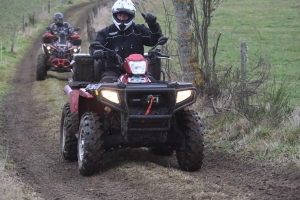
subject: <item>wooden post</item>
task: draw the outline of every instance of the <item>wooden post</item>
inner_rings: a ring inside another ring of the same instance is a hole
[[[48,1],[48,13],[50,13],[50,1]]]
[[[242,90],[242,101],[244,105],[247,105],[248,101],[247,96],[245,92],[246,92],[246,88],[247,72],[247,68],[246,64],[247,60],[247,47],[245,42],[242,42],[241,45],[241,74],[242,78],[241,82]]]
[[[16,28],[14,28],[14,31],[12,36],[12,40],[11,53],[15,52],[14,51],[15,40],[16,32]]]
[[[2,37],[0,35],[0,61],[2,61]]]
[[[23,28],[23,32],[25,32],[25,18],[24,13],[22,18]]]
[[[34,9],[33,16],[33,20],[32,18],[33,22],[32,20],[33,26],[34,28],[35,23],[35,19],[36,11]]]

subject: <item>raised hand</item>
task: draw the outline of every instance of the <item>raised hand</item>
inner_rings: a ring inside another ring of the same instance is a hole
[[[148,13],[144,14],[146,13],[141,13],[141,14],[145,20],[148,24],[148,25],[152,25],[152,24],[156,23],[156,16],[155,15],[151,13]]]

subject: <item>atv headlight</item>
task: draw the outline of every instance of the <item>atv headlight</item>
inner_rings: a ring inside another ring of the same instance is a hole
[[[182,91],[178,91],[177,94],[176,99],[176,103],[179,103],[185,100],[191,96],[192,94],[192,90],[186,90]]]
[[[46,46],[46,48],[49,54],[53,53],[52,52],[51,46]]]
[[[129,65],[132,72],[132,74],[145,74],[146,70],[146,61],[142,60],[144,61],[129,61]]]
[[[114,103],[118,104],[120,103],[118,95],[118,93],[114,91],[108,90],[101,90],[101,93],[104,98]]]
[[[76,49],[75,47],[73,50],[74,53],[77,53],[78,51],[77,47]]]

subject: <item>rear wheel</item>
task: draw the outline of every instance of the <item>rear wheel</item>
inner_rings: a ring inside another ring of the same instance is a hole
[[[201,168],[202,164],[204,147],[204,136],[202,123],[198,114],[194,111],[190,110],[185,112],[181,112],[176,115],[176,119],[177,125],[183,136],[180,148],[176,150],[176,154],[179,166],[180,166],[181,170],[188,171],[195,171]]]
[[[66,160],[71,161],[77,160],[77,142],[78,142],[77,138],[75,134],[77,133],[79,124],[78,114],[77,112],[72,114],[70,110],[70,106],[69,103],[66,103],[63,108],[61,120],[60,133],[60,145],[61,153],[62,157]]]
[[[95,113],[87,113],[82,116],[79,128],[78,147],[78,164],[79,170],[82,175],[87,176],[91,175],[99,170],[101,162],[102,155],[104,151],[103,146],[103,138],[102,140],[103,128],[100,116]]]
[[[44,54],[39,54],[37,59],[37,63],[36,78],[38,80],[45,80],[45,79],[47,75],[47,73],[46,58]]]

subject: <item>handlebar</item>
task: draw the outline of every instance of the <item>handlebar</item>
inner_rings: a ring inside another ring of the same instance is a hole
[[[167,54],[159,54],[158,57],[167,58],[171,57]]]
[[[105,50],[109,52],[114,52],[114,51],[103,46],[101,43],[95,41],[91,43],[90,46],[95,50]]]
[[[161,54],[160,49],[154,49],[156,50],[151,50],[143,56],[146,56],[144,57],[150,58],[150,59],[155,57],[156,58],[167,58],[171,57],[167,54],[162,53]]]
[[[156,49],[156,48],[158,45],[162,45],[166,43],[168,39],[167,37],[163,36],[160,39],[159,37],[158,43],[149,50],[149,52],[144,55],[145,57],[150,58],[150,59],[155,57],[158,58],[168,58],[171,57],[167,54],[164,54],[160,52],[160,49]],[[114,55],[118,54],[114,51],[105,47],[100,43],[96,41],[95,41],[90,44],[90,46],[95,50],[103,50],[107,51],[107,54],[116,54]]]

